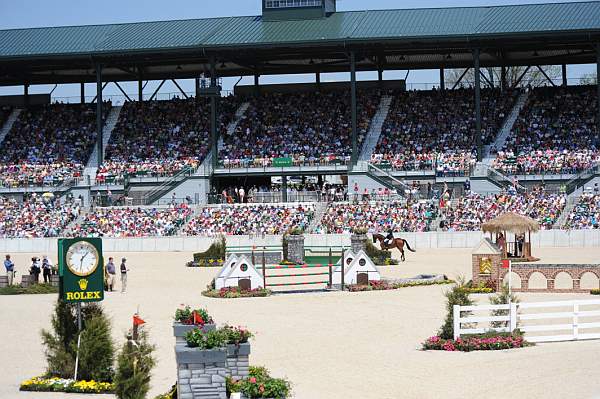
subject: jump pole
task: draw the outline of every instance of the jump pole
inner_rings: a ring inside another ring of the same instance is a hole
[[[344,282],[345,268],[345,253],[343,247],[342,248],[342,260],[341,267],[341,291],[344,291],[345,281]]]
[[[329,251],[328,261],[329,279],[328,288],[331,289],[332,287],[332,250],[330,246]]]
[[[266,289],[267,289],[266,280],[266,268],[265,257],[265,253],[263,249],[262,265],[263,281],[263,288]]]

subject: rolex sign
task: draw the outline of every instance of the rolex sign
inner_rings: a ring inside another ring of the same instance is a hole
[[[102,301],[104,296],[104,270],[102,252],[102,242],[100,238],[76,238],[72,239],[59,239],[58,244],[60,287],[59,294],[61,299],[67,302],[75,303],[80,302],[95,302]]]

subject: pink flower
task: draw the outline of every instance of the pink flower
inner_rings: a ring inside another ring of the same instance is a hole
[[[256,381],[257,381],[255,377],[252,377],[249,379],[250,383],[256,383]]]

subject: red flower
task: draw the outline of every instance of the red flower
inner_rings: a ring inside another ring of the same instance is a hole
[[[256,383],[256,378],[254,377],[252,377],[249,379],[250,383]]]

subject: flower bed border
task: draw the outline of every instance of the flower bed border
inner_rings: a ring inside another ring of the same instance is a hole
[[[422,345],[422,350],[432,350],[456,352],[488,351],[499,350],[505,350],[523,348],[534,344],[527,342],[520,332],[506,333],[496,333],[490,332],[485,334],[467,335],[456,340],[450,339],[444,339],[438,336],[434,336],[427,339]]]
[[[356,292],[379,291],[384,291],[395,290],[405,288],[424,286],[439,285],[444,285],[453,284],[456,282],[452,280],[440,280],[436,281],[419,281],[404,283],[394,283],[387,285],[384,283],[380,285],[379,282],[370,282],[369,285],[351,285],[347,286],[348,292]],[[387,280],[381,280],[385,282]]]
[[[38,376],[21,382],[19,390],[21,391],[34,392],[58,392],[67,393],[90,394],[114,394],[115,390],[115,387],[113,383],[79,380],[79,381],[57,378],[58,377],[45,378],[42,376]],[[95,384],[99,386],[95,389],[89,386]]]
[[[219,290],[213,289],[208,289],[202,292],[202,295],[210,298],[225,299],[248,298],[263,297],[267,297],[272,295],[272,291],[268,289],[259,288],[254,290],[246,291],[238,290],[237,287],[226,287]]]

